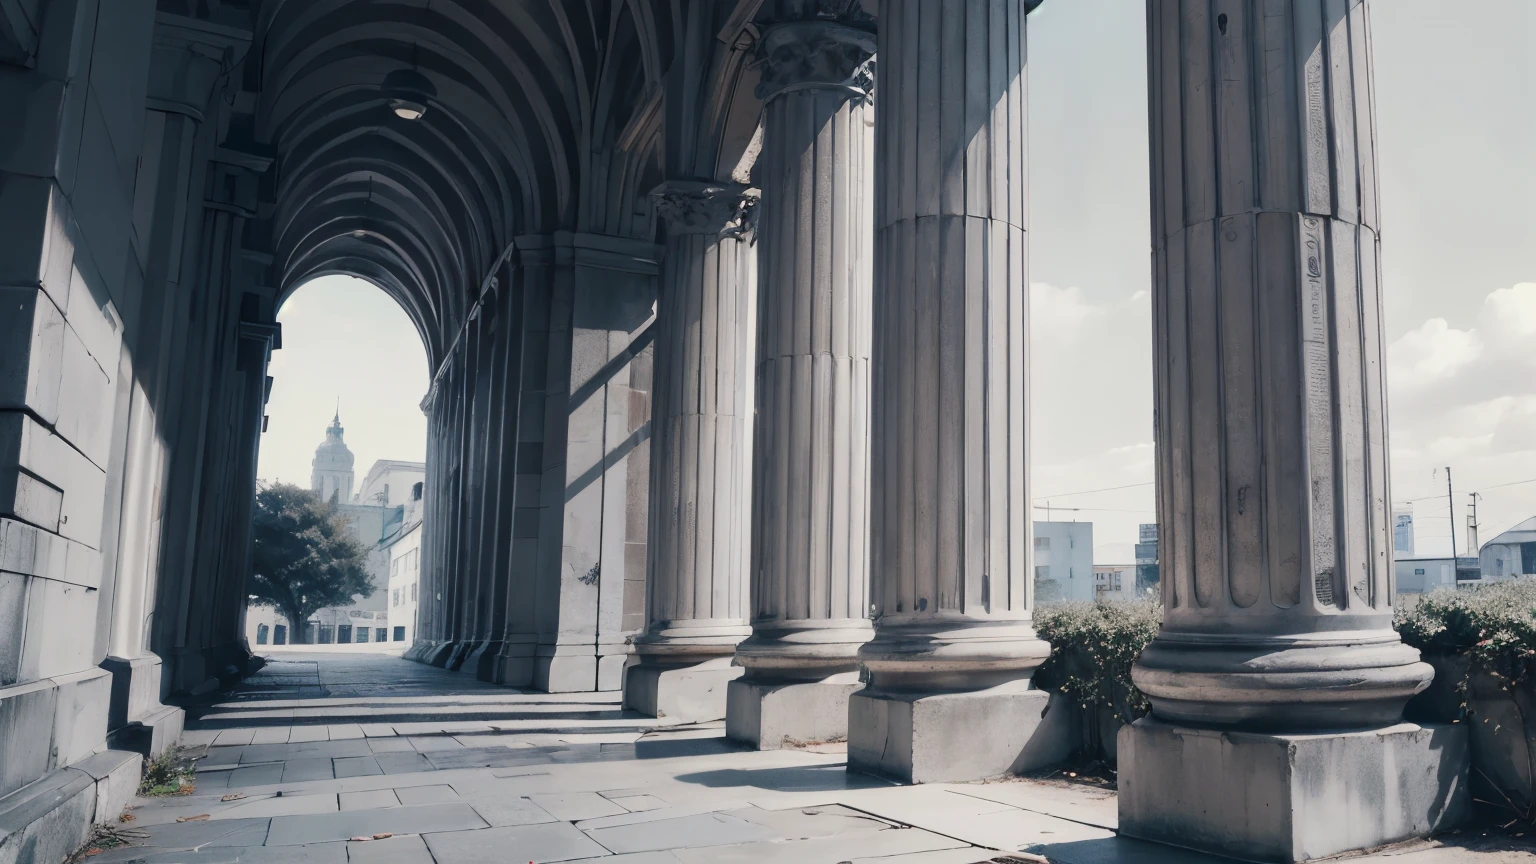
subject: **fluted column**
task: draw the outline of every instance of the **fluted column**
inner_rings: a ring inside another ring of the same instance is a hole
[[[642,663],[629,669],[625,692],[626,706],[675,722],[715,721],[725,716],[727,683],[743,671],[731,663],[737,644],[752,633],[748,623],[750,509],[748,504],[751,367],[753,359],[750,306],[756,299],[756,258],[749,219],[757,196],[740,187],[683,181],[667,183],[653,194],[668,229],[657,308],[651,442],[646,632],[634,641]]]
[[[859,652],[871,684],[851,701],[849,765],[917,781],[977,779],[1014,770],[1047,697],[1028,688],[1032,672],[1050,652],[1030,625],[1032,585],[1029,549],[1026,214],[1027,186],[1026,2],[977,0],[932,4],[888,0],[881,5],[876,220],[875,356],[871,536],[878,635]],[[971,698],[965,714],[945,710],[957,693]]]
[[[857,684],[857,648],[873,634],[868,618],[868,416],[872,223],[869,193],[873,34],[867,21],[814,19],[779,22],[765,28],[759,48],[763,63],[758,93],[764,99],[763,148],[754,172],[762,190],[752,525],[752,636],[739,646],[736,657],[748,674],[730,685],[727,734],[762,747],[778,747],[785,741],[836,738],[846,734],[846,696]]]
[[[1392,630],[1392,568],[1383,328],[1378,257],[1375,145],[1367,7],[1361,0],[1270,0],[1262,6],[1217,0],[1148,1],[1158,498],[1165,623],[1134,669],[1134,681],[1151,700],[1153,714],[1120,734],[1121,828],[1129,833],[1261,860],[1298,860],[1389,841],[1438,826],[1457,805],[1456,731],[1397,726],[1407,699],[1427,685],[1433,672]],[[1250,795],[1202,779],[1217,774],[1241,778]],[[1345,817],[1325,802],[1352,801]],[[1202,737],[1179,726],[1221,730]]]

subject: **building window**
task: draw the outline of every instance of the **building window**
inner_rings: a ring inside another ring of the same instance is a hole
[[[375,642],[382,643],[387,641],[387,636],[388,632],[387,628],[375,628]]]
[[[392,606],[398,606],[400,603],[400,588],[392,589]]]
[[[405,632],[406,628],[403,626],[395,626],[393,629],[393,641],[400,642],[405,640]]]
[[[269,629],[268,625],[263,623],[258,625],[257,630],[257,645],[264,645],[268,644],[268,637]]]
[[[338,626],[336,644],[347,644],[351,643],[352,626],[349,624]]]
[[[358,627],[356,630],[356,643],[367,643],[369,640],[369,627]]]
[[[1415,568],[1414,575],[1425,575],[1425,569],[1421,568]]]
[[[273,635],[273,644],[278,645],[285,645],[287,642],[287,626],[282,624],[278,624],[274,626]]]
[[[417,602],[417,584],[412,582],[411,586],[411,590],[410,594],[411,598],[411,602]]]
[[[1050,537],[1038,537],[1034,539],[1034,548],[1037,550],[1048,550],[1050,547]]]
[[[335,640],[335,629],[334,625],[322,624],[318,626],[319,634],[318,644],[332,644]]]

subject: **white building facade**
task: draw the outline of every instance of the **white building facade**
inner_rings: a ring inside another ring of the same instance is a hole
[[[1138,596],[1137,587],[1137,564],[1115,564],[1097,565],[1093,566],[1094,580],[1094,600],[1105,602],[1116,602],[1133,600]]]
[[[1089,522],[1053,522],[1037,521],[1033,523],[1034,579],[1036,599],[1040,602],[1067,601],[1093,601],[1097,595],[1093,558],[1093,524]]]

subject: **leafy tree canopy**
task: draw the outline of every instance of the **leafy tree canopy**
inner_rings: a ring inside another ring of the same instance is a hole
[[[323,502],[316,493],[293,484],[261,485],[257,491],[253,527],[253,570],[249,591],[254,605],[273,607],[288,617],[294,642],[307,641],[306,620],[320,609],[349,604],[354,596],[370,597],[375,589],[365,568],[367,549],[353,537],[335,502]]]

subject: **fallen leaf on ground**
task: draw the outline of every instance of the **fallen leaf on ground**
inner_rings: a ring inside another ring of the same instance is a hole
[[[392,837],[392,832],[383,832],[372,835],[372,839],[378,840],[379,839],[386,839]]]
[[[247,796],[243,793],[233,793],[225,795],[220,798],[221,803],[243,799]]]
[[[349,842],[364,842],[371,841],[373,838],[369,836],[354,836],[349,838]]]
[[[136,818],[135,814],[125,812],[119,816],[119,821],[123,823],[134,821]]]
[[[179,817],[175,820],[179,823],[199,821],[205,821],[210,818],[210,814],[198,814],[198,815]]]

